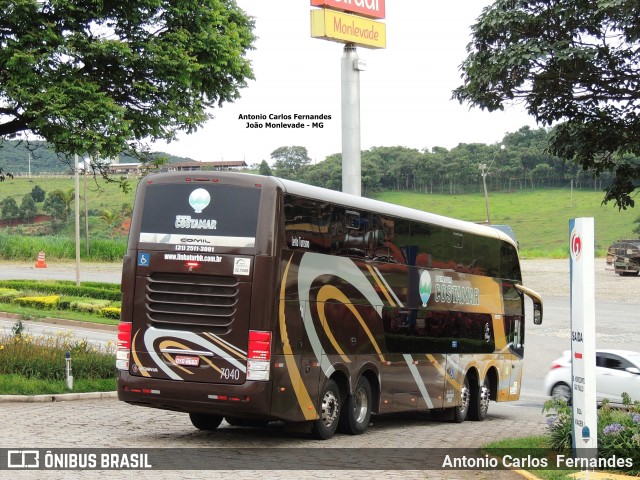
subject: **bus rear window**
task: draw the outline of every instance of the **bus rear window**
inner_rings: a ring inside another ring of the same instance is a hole
[[[251,188],[220,184],[152,184],[147,186],[142,215],[139,241],[147,243],[174,244],[200,242],[207,245],[223,247],[254,247],[256,234],[260,194],[260,190]]]

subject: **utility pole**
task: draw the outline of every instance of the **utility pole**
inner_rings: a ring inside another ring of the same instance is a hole
[[[79,186],[79,177],[78,156],[77,153],[74,157],[75,163],[75,232],[76,254],[76,286],[80,286],[80,217]]]
[[[485,163],[479,163],[479,168],[481,172],[482,179],[485,199],[486,213],[486,221],[487,225],[491,225],[490,210],[489,205],[488,192],[486,182],[486,177],[489,173],[489,170],[496,158],[499,151],[505,149],[505,145],[500,145],[499,150],[496,151],[491,162],[488,167]]]
[[[479,164],[479,169],[481,170],[481,174],[483,183],[485,202],[486,210],[486,222],[489,226],[491,224],[489,204],[487,187],[486,182],[486,175],[488,174],[487,165],[484,163]]]

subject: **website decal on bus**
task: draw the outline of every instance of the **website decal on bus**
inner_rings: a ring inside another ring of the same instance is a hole
[[[500,402],[518,400],[522,381],[525,331],[525,295],[534,302],[535,323],[541,323],[542,304],[539,295],[523,286],[516,243],[499,230],[424,212],[276,178],[229,172],[198,172],[197,179],[185,171],[150,175],[138,187],[122,280],[123,298],[117,357],[119,399],[131,404],[186,412],[196,429],[215,430],[224,422],[233,425],[281,421],[289,431],[307,431],[317,438],[329,439],[336,433],[363,434],[374,415],[421,410],[457,422],[487,418],[490,400]]]

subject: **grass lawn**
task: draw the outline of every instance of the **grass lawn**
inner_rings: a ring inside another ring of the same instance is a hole
[[[42,395],[70,393],[103,392],[116,390],[116,379],[94,379],[90,380],[78,379],[74,379],[72,392],[68,389],[65,381],[58,381],[33,378],[27,378],[23,376],[12,374],[0,374],[0,395]]]
[[[568,257],[569,219],[583,217],[593,217],[595,222],[596,247],[598,256],[605,255],[606,248],[616,240],[624,238],[638,238],[638,234],[633,233],[633,229],[639,224],[633,222],[639,216],[639,212],[633,209],[620,211],[612,204],[602,205],[603,193],[599,191],[559,189],[546,189],[542,190],[521,190],[510,192],[489,192],[489,199],[492,223],[511,225],[520,243],[521,252],[524,257]],[[439,214],[474,222],[484,222],[486,218],[485,200],[482,193],[459,195],[427,195],[423,193],[400,191],[390,191],[374,195],[377,199]]]

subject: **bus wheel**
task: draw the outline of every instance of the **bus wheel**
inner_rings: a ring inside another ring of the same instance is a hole
[[[320,396],[319,417],[313,424],[313,433],[314,437],[324,440],[331,438],[334,434],[337,428],[341,409],[340,398],[340,393],[337,385],[333,379],[328,379],[325,383]]]
[[[344,433],[356,435],[364,433],[368,427],[371,415],[372,392],[369,381],[365,377],[361,377],[358,381],[353,395],[349,395],[345,405],[340,415],[339,426],[340,431]]]
[[[491,393],[488,378],[485,378],[484,382],[473,394],[472,402],[470,404],[469,419],[477,421],[483,421],[487,417]]]
[[[198,413],[189,413],[190,420],[195,427],[201,430],[210,431],[216,430],[221,423],[224,417],[217,415],[213,415]]]
[[[470,401],[471,397],[470,384],[468,378],[469,377],[465,377],[463,385],[461,391],[461,402],[459,406],[453,408],[453,421],[456,423],[461,423],[465,421],[469,412]]]

